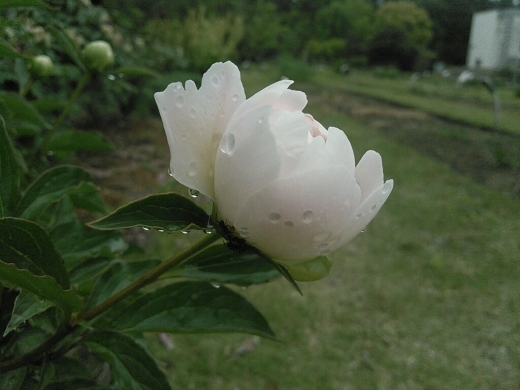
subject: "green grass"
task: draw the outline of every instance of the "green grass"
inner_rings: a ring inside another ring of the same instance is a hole
[[[357,161],[368,148],[382,153],[386,177],[395,179],[395,188],[383,209],[367,229],[343,249],[333,254],[334,265],[329,276],[321,281],[301,285],[304,295],[300,296],[283,280],[239,290],[263,312],[281,341],[258,340],[248,335],[173,335],[174,349],[168,351],[150,335],[149,346],[163,364],[174,389],[296,390],[337,389],[512,389],[520,387],[520,201],[489,190],[451,171],[448,166],[426,157],[402,145],[391,142],[373,129],[367,128],[323,103],[314,103],[311,95],[308,111],[326,126],[333,125],[345,130],[355,148]],[[268,75],[246,76],[248,95],[271,81]],[[247,340],[257,343],[253,351],[238,358],[233,352]],[[170,250],[176,238],[161,236],[162,250]]]
[[[408,75],[403,75],[396,78],[380,78],[366,71],[355,70],[350,75],[346,76],[325,72],[316,75],[316,80],[320,85],[347,91],[372,97],[401,105],[420,109],[430,113],[480,127],[495,128],[495,119],[491,94],[482,85],[469,85],[457,86],[453,80],[447,80],[437,76],[421,78],[411,85]],[[520,135],[520,99],[516,98],[512,89],[499,88],[501,107],[499,118],[499,129],[513,134]]]

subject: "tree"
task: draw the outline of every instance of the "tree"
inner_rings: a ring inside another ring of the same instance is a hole
[[[373,64],[393,64],[404,70],[411,70],[418,65],[421,61],[432,57],[432,53],[428,50],[428,46],[433,35],[431,19],[428,14],[424,9],[409,1],[387,2],[377,10],[375,17],[375,32],[369,44],[369,61]]]

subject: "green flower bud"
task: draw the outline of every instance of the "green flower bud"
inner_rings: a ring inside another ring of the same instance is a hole
[[[97,71],[102,72],[106,68],[110,66],[114,63],[114,55],[110,44],[104,41],[93,41],[85,46],[81,53],[82,59],[84,63],[88,69]]]
[[[38,77],[47,77],[53,73],[53,63],[50,57],[43,55],[39,55],[32,58],[30,62],[29,68],[33,76]]]

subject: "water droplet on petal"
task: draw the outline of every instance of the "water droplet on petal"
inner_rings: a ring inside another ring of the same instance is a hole
[[[164,105],[162,108],[163,111],[166,111],[167,109],[166,105],[165,107]]]
[[[377,207],[377,204],[374,204],[371,208],[371,212],[372,212],[376,211]]]
[[[199,196],[200,192],[194,189],[190,188],[188,190],[188,195],[193,198],[195,198]]]
[[[361,230],[361,233],[364,233],[366,230],[366,228],[365,228]]]
[[[225,134],[221,141],[220,145],[220,149],[223,153],[231,155],[234,149],[235,145],[235,137],[232,133],[228,133],[226,134]]]
[[[195,176],[197,174],[198,170],[198,163],[195,161],[191,161],[188,167],[188,175],[191,177]]]
[[[168,170],[168,175],[172,177],[173,177],[174,173],[172,172],[174,171],[173,168],[169,167]]]
[[[320,244],[317,247],[317,248],[320,253],[322,253],[326,250],[328,249],[329,245],[330,244],[325,242]]]
[[[258,121],[258,123],[262,124],[263,123],[263,119],[261,117]]]
[[[220,82],[218,76],[214,75],[215,76],[212,76],[210,80],[211,84],[215,87],[218,87]]]
[[[184,105],[185,101],[185,100],[184,96],[180,95],[182,96],[178,96],[175,100],[175,105],[180,108],[181,107]]]
[[[280,221],[281,217],[280,213],[276,212],[273,212],[269,214],[268,219],[271,223],[278,223]]]
[[[173,88],[174,92],[176,92],[180,90],[182,88],[181,83],[176,83]]]
[[[362,214],[357,214],[356,217],[356,219],[360,219],[362,216]]]
[[[249,234],[248,229],[247,227],[240,227],[242,228],[238,229],[238,232],[242,238],[246,239],[249,238]]]
[[[309,210],[307,211],[305,211],[302,215],[302,221],[307,224],[311,223],[313,219],[313,212]]]
[[[286,227],[293,227],[294,225],[295,224],[291,221],[285,221],[284,224]]]
[[[235,93],[232,97],[232,101],[235,102],[237,102],[239,98],[240,97],[236,94]]]
[[[193,108],[190,108],[189,113],[189,115],[193,118],[197,117],[196,116],[196,112],[195,108],[191,107]]]

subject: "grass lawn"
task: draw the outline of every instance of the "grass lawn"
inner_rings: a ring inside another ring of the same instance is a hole
[[[197,335],[173,335],[174,349],[166,350],[153,335],[149,339],[149,347],[163,364],[174,389],[238,390],[395,389],[512,389],[520,388],[520,201],[489,190],[451,171],[449,167],[385,138],[378,132],[359,123],[318,100],[314,103],[311,95],[307,111],[326,126],[334,125],[346,131],[355,149],[357,161],[367,149],[377,150],[383,157],[385,177],[395,179],[394,191],[380,213],[367,229],[343,249],[333,254],[334,265],[329,276],[318,282],[300,284],[305,296],[298,295],[285,280],[237,290],[251,300],[266,317],[280,340],[275,341],[237,334]],[[245,74],[249,95],[272,80]],[[161,236],[159,244],[165,252],[171,250],[172,237]],[[331,80],[329,86],[344,87]]]

